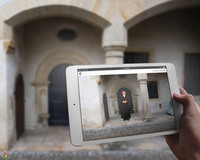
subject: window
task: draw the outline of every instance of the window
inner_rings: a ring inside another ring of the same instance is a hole
[[[76,32],[70,29],[65,28],[67,29],[62,29],[57,33],[59,38],[64,41],[69,41],[74,40],[77,36]]]
[[[148,89],[149,99],[155,99],[159,98],[158,95],[158,90],[157,81],[148,81],[147,84]]]
[[[147,52],[125,52],[124,55],[124,63],[148,63],[149,56]]]
[[[186,53],[185,56],[184,74],[185,75],[184,80],[184,87],[188,93],[195,95],[200,95],[200,52],[199,54],[195,53]]]

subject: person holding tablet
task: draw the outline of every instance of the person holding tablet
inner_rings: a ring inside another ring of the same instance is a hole
[[[165,136],[166,140],[167,143],[172,151],[176,156],[178,159],[183,160],[200,160],[200,109],[198,105],[195,101],[192,95],[188,94],[184,89],[180,87],[180,94],[174,94],[173,96],[175,100],[179,103],[183,105],[183,113],[180,120],[180,127],[179,132],[178,134],[170,135]]]

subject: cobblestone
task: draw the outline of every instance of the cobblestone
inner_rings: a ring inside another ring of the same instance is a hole
[[[71,145],[69,135],[69,128],[65,127],[48,127],[50,128],[32,129],[26,130],[22,137],[14,144],[10,150],[5,152],[9,155],[6,159],[11,160],[94,160],[120,160],[124,159],[129,160],[129,159],[136,160],[174,160],[176,159],[166,143],[164,137],[161,136],[134,140],[130,141],[121,142],[109,143],[98,145],[88,145],[79,147],[75,147]],[[0,151],[0,156],[4,152]]]
[[[151,133],[169,131],[176,130],[175,121],[174,116],[170,116],[166,114],[156,114],[152,117],[155,119],[151,122],[143,122],[143,121],[139,123],[131,123],[131,120],[134,118],[138,121],[139,118],[141,118],[141,116],[134,117],[130,120],[129,124],[124,125],[113,125],[100,128],[97,128],[83,129],[83,139],[86,141],[92,140],[96,140],[110,138],[121,137],[126,136],[130,136],[142,134],[147,134]]]
[[[43,152],[23,151],[8,151],[7,153],[8,155],[7,160],[123,160],[125,159],[130,160],[128,159],[135,160],[177,160],[175,156],[169,151],[165,151],[117,151],[91,151],[61,152]]]

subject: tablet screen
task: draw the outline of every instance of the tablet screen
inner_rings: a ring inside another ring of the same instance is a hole
[[[145,67],[103,68],[90,68],[78,69],[79,94],[80,98],[81,114],[83,137],[83,141],[88,141],[129,136],[176,130],[175,118],[169,84],[166,66],[161,66],[157,67]]]

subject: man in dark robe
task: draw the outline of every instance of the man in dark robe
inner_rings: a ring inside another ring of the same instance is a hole
[[[128,95],[127,95],[125,91],[122,91],[122,93],[119,97],[121,105],[121,118],[125,119],[123,120],[125,121],[130,119],[131,118],[129,105],[130,101],[130,99]]]

